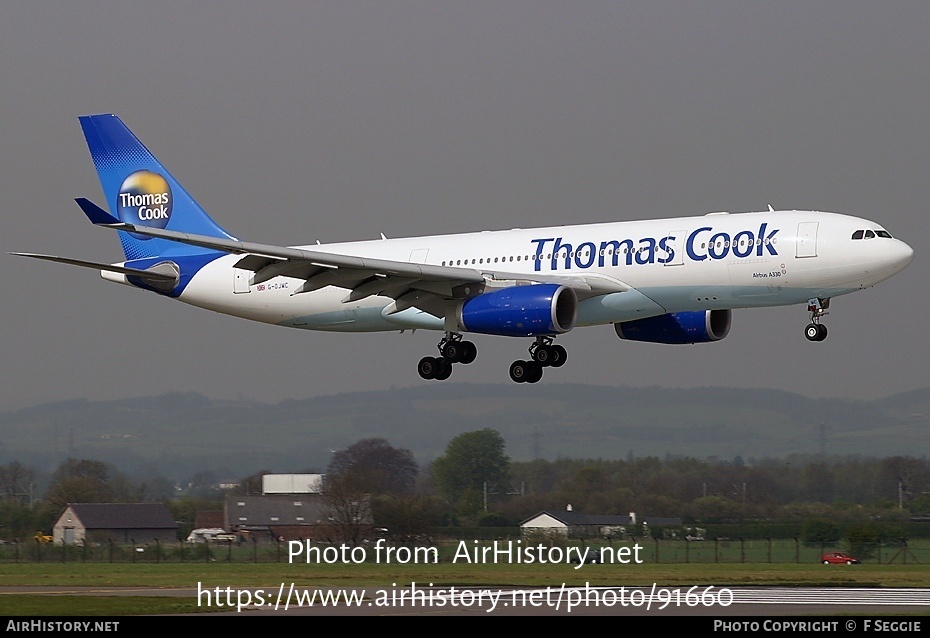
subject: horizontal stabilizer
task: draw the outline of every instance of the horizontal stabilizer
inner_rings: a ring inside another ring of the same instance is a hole
[[[103,225],[110,226],[123,224],[123,222],[98,206],[86,198],[75,198],[76,202],[91,222],[96,225]]]
[[[114,265],[93,262],[49,255],[28,253],[12,252],[11,255],[27,257],[71,265],[93,269],[119,273],[132,276],[136,276],[148,281],[157,282],[172,282],[177,283],[178,279],[178,273],[174,274],[152,270],[145,270]]]

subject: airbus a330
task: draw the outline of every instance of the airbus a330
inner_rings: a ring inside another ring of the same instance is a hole
[[[468,365],[477,357],[477,347],[463,336],[470,333],[530,338],[529,359],[514,361],[508,373],[515,382],[539,382],[545,368],[563,366],[568,354],[554,339],[578,327],[612,324],[621,339],[670,344],[689,344],[722,340],[730,330],[733,309],[806,304],[810,318],[804,332],[808,341],[822,341],[828,333],[822,321],[832,298],[868,288],[896,274],[913,260],[913,249],[876,222],[835,213],[774,209],[758,212],[508,230],[286,247],[241,241],[218,225],[114,114],[79,117],[103,189],[109,211],[82,197],[75,200],[92,223],[118,231],[126,260],[109,264],[31,253],[13,254],[97,269],[103,278],[221,313],[281,326],[324,331],[361,332],[427,329],[442,332],[437,355],[420,359],[417,372],[425,379],[448,379],[455,364]]]

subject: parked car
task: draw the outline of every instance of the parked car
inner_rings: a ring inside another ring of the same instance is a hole
[[[228,539],[220,539],[219,537],[227,535],[224,529],[220,528],[199,528],[193,530],[187,538],[187,543],[196,543],[213,542],[223,540],[229,543]]]
[[[573,563],[590,564],[597,564],[601,563],[601,553],[599,549],[591,548],[580,548],[580,554],[573,556],[571,560]]]
[[[820,560],[824,564],[844,564],[849,565],[862,563],[859,559],[852,556],[844,552],[830,552],[822,555]]]

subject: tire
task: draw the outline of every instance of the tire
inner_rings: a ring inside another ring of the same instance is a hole
[[[459,362],[462,358],[464,354],[462,343],[454,341],[449,341],[442,347],[442,356],[449,362]]]
[[[418,364],[417,370],[421,378],[428,380],[435,379],[438,368],[437,363],[439,360],[433,357],[423,357]]]
[[[551,346],[541,345],[533,353],[533,360],[542,366],[547,366],[552,365],[553,353]]]
[[[460,363],[468,365],[473,362],[477,355],[477,346],[472,342],[468,341],[464,341],[460,343],[463,350]]]
[[[527,374],[526,382],[534,384],[540,381],[543,375],[543,365],[537,362],[526,362],[529,364]]]
[[[512,380],[517,383],[523,383],[527,381],[528,371],[528,362],[524,361],[514,361],[510,367],[509,373]]]
[[[822,340],[820,337],[821,332],[818,324],[810,323],[805,329],[805,337],[810,341],[817,341]]]
[[[440,363],[434,378],[439,381],[447,380],[451,376],[453,369],[453,363],[447,360],[441,358],[436,360]]]
[[[827,327],[822,324],[818,324],[818,336],[817,341],[822,341],[826,339],[827,335]]]
[[[828,565],[830,564],[829,561],[825,560],[823,562],[824,565]]]
[[[853,563],[852,561],[848,560],[846,561],[846,565],[852,565]]]
[[[567,352],[565,348],[559,345],[552,345],[553,355],[552,360],[550,365],[554,367],[560,367],[564,365],[567,359]]]

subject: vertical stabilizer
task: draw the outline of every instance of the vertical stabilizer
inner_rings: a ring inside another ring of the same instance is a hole
[[[81,116],[79,119],[111,213],[126,223],[228,239],[236,239],[212,220],[200,206],[122,122],[115,114]],[[188,246],[174,242],[121,231],[119,235],[127,261],[149,258],[212,253],[212,250]]]

